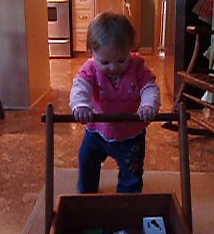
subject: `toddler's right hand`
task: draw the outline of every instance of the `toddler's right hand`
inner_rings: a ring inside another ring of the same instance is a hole
[[[75,119],[77,122],[81,122],[82,124],[86,124],[87,122],[91,122],[93,118],[93,112],[89,109],[91,108],[85,107],[78,107],[73,111],[73,115]]]

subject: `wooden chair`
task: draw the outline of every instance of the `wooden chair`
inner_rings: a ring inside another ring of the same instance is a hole
[[[201,99],[202,96],[196,94],[201,93],[205,93],[207,90],[214,93],[214,77],[210,76],[210,70],[207,64],[207,68],[202,68],[199,66],[200,62],[203,58],[204,48],[202,50],[202,43],[205,37],[207,38],[211,38],[211,35],[214,35],[214,30],[210,30],[206,28],[199,26],[187,26],[187,32],[195,37],[195,45],[191,60],[186,71],[178,71],[177,74],[181,77],[182,82],[176,97],[173,108],[173,112],[177,112],[177,108],[178,104],[182,101],[187,101],[189,100],[201,106],[202,108],[205,107],[213,111],[214,111],[214,104],[203,101]],[[198,129],[188,128],[188,133],[193,134],[199,135],[204,134],[209,134],[213,135],[214,131],[214,126],[211,125],[203,118],[198,119],[191,115],[191,119],[202,127],[204,129]],[[168,123],[162,126],[172,130],[177,128],[171,123]],[[188,93],[189,86],[200,91],[195,94]]]

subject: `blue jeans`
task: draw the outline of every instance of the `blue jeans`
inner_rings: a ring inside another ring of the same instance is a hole
[[[90,132],[86,130],[81,147],[79,153],[79,174],[78,189],[80,193],[96,193],[98,192],[100,176],[101,164],[109,156],[113,157],[117,162],[119,169],[118,179],[117,192],[121,193],[142,192],[143,182],[142,176],[143,172],[143,168],[145,153],[145,130],[139,135],[137,137],[120,142],[108,142],[102,138],[99,134],[94,132]]]

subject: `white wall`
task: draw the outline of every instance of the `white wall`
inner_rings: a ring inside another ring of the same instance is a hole
[[[48,47],[47,24],[47,11],[46,0],[1,0],[0,15],[0,98],[5,109],[28,109],[43,95],[48,91],[50,84]]]

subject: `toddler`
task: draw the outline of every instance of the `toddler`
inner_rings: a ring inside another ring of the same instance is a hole
[[[108,12],[101,13],[89,24],[87,38],[87,47],[93,57],[88,59],[80,69],[74,80],[70,95],[70,107],[76,120],[83,124],[87,124],[85,134],[79,152],[79,173],[78,188],[80,193],[98,193],[101,165],[109,155],[116,160],[119,168],[117,192],[124,193],[133,193],[142,191],[143,182],[142,177],[145,152],[145,130],[150,121],[155,118],[160,106],[160,96],[159,89],[156,83],[154,74],[146,67],[144,59],[138,54],[130,52],[135,45],[135,30],[130,22],[125,15]],[[92,122],[93,118],[93,113],[106,114],[138,114],[142,122],[100,123]]]

